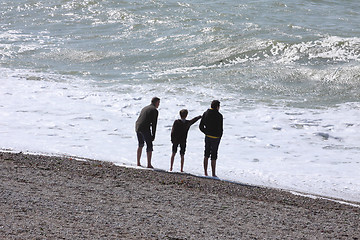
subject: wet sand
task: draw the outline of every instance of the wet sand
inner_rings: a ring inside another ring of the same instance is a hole
[[[111,163],[91,160],[78,161],[70,157],[54,157],[2,152],[0,156],[0,179],[0,239],[360,239],[360,208],[322,199],[316,199],[295,195],[285,191],[238,184],[184,174],[120,167]]]

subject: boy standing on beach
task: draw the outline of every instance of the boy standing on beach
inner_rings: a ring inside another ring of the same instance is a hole
[[[137,134],[138,141],[137,158],[137,166],[141,166],[140,161],[144,144],[146,141],[147,149],[146,148],[147,155],[147,168],[153,168],[151,162],[153,147],[153,142],[155,138],[156,128],[157,124],[158,112],[157,108],[158,108],[160,103],[160,99],[156,97],[151,99],[151,104],[147,106],[142,109],[136,123],[135,129]]]
[[[171,140],[173,144],[172,147],[172,152],[170,170],[171,172],[173,169],[173,165],[178,146],[180,145],[181,167],[181,172],[183,172],[184,161],[184,157],[186,146],[186,142],[188,133],[190,126],[200,119],[201,117],[202,116],[198,116],[190,120],[186,120],[186,118],[188,114],[188,110],[184,109],[180,110],[180,115],[181,119],[175,120],[172,127],[171,136]]]
[[[211,104],[211,108],[209,109],[203,114],[202,119],[199,125],[200,130],[205,134],[205,140],[204,163],[204,172],[205,176],[208,176],[207,170],[209,157],[211,156],[211,160],[212,176],[217,177],[215,172],[216,168],[216,162],[218,154],[218,149],[223,132],[223,117],[221,113],[219,113],[220,106],[220,102],[217,100],[213,100]]]

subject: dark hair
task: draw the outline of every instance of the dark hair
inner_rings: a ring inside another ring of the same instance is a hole
[[[211,103],[211,108],[216,109],[220,106],[220,101],[216,100],[213,100]]]
[[[186,109],[182,109],[182,111],[181,109],[179,113],[181,117],[182,118],[186,118],[188,114],[188,110]]]
[[[151,102],[154,106],[159,100],[160,102],[160,98],[156,97],[153,97],[151,101]]]

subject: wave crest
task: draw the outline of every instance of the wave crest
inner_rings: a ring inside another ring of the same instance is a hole
[[[296,63],[306,65],[329,64],[343,62],[360,61],[360,38],[344,38],[332,36],[316,40],[297,43],[292,43],[278,42],[273,40],[264,42],[262,41],[252,44],[254,47],[232,55],[214,63],[215,64],[219,64],[230,65],[242,63],[252,62],[271,61],[275,63],[289,64]]]

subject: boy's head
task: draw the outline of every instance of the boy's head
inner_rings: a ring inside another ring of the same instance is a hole
[[[180,117],[183,119],[185,119],[186,118],[188,114],[188,110],[187,109],[183,109],[178,113],[180,113]]]

